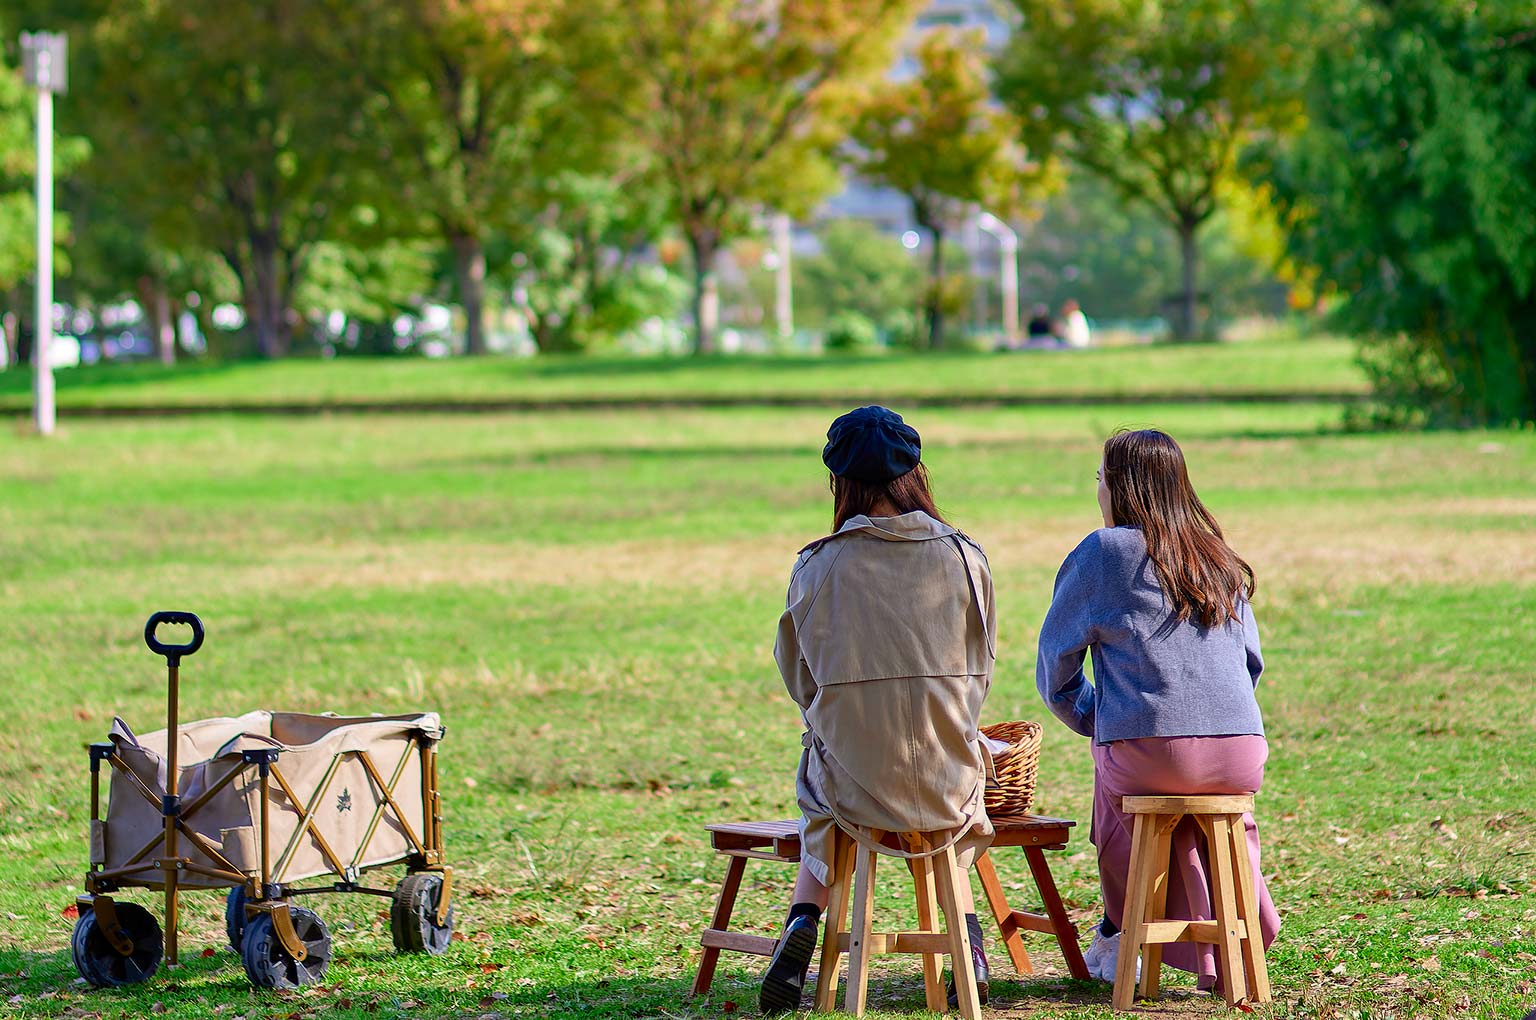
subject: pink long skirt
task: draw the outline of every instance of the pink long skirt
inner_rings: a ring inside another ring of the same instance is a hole
[[[1145,738],[1092,746],[1095,780],[1091,841],[1096,847],[1106,914],[1113,924],[1121,924],[1130,863],[1133,817],[1119,810],[1122,796],[1248,794],[1260,790],[1268,748],[1263,735]],[[1186,817],[1173,832],[1167,908],[1169,919],[1214,920],[1207,876],[1208,860],[1204,837],[1193,820]],[[1216,985],[1218,970],[1215,946],[1180,942],[1162,948],[1166,964],[1196,974],[1200,989]],[[1273,941],[1281,924],[1260,869],[1260,842],[1254,818],[1243,816],[1259,906],[1259,925],[1266,949]]]

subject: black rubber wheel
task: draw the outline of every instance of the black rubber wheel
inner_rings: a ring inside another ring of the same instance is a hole
[[[391,930],[396,952],[424,952],[433,956],[442,954],[449,946],[453,930],[454,912],[450,905],[444,926],[437,923],[437,911],[442,889],[442,877],[429,871],[407,875],[397,886],[392,900],[391,915]]]
[[[108,940],[94,911],[83,911],[74,928],[71,943],[73,962],[81,977],[94,987],[115,987],[142,983],[154,975],[161,961],[163,952],[163,937],[159,923],[147,909],[131,902],[115,901],[118,924],[133,944],[133,952],[127,956],[120,954]]]
[[[293,959],[283,947],[278,937],[270,913],[259,913],[246,926],[241,947],[242,962],[250,981],[254,987],[288,989],[319,983],[325,975],[332,953],[331,936],[326,926],[315,912],[291,905],[290,915],[296,933],[307,949],[306,959],[301,962]]]
[[[237,952],[241,950],[246,922],[245,910],[246,896],[244,886],[237,886],[230,889],[226,899],[225,918],[228,945]]]

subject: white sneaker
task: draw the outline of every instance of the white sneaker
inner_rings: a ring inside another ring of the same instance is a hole
[[[1094,937],[1089,947],[1083,955],[1090,977],[1110,983],[1115,982],[1120,944],[1120,933],[1105,937],[1100,926],[1096,924],[1093,929]],[[1136,981],[1140,979],[1141,964],[1139,958],[1136,962]]]

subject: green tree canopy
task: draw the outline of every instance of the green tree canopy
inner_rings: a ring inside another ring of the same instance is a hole
[[[663,228],[666,203],[656,187],[644,174],[567,172],[557,174],[546,183],[547,201],[525,230],[497,242],[512,254],[496,261],[503,266],[496,275],[528,317],[530,333],[541,352],[580,350],[611,343],[654,316],[673,318],[681,309],[680,280],[663,266],[642,260]]]
[[[385,143],[389,156],[376,175],[385,197],[385,227],[394,236],[430,235],[444,242],[452,256],[454,288],[466,319],[465,350],[472,355],[485,352],[486,249],[493,237],[521,230],[545,201],[544,183],[559,165],[576,165],[608,135],[590,124],[590,112],[571,101],[566,33],[581,22],[553,0],[323,0],[326,29],[319,43],[330,59],[353,68],[354,101],[366,111],[369,129]]]
[[[852,128],[850,164],[867,178],[900,191],[911,203],[915,221],[931,234],[930,271],[925,303],[929,347],[938,348],[943,344],[944,236],[961,217],[978,205],[1006,217],[1019,206],[1020,186],[1026,169],[1014,119],[991,102],[982,39],[977,34],[938,29],[926,33],[917,46],[918,74],[905,80],[885,82],[871,90]]]
[[[583,78],[585,95],[620,112],[635,142],[653,156],[667,192],[670,216],[687,238],[694,264],[693,309],[698,352],[713,351],[718,324],[717,258],[726,243],[750,230],[750,213],[764,206],[799,215],[837,184],[828,155],[841,138],[850,110],[849,98],[885,72],[891,62],[895,38],[914,14],[919,0],[787,0],[772,4],[744,4],[734,0],[595,0],[583,10],[595,40]]]
[[[200,0],[163,4],[146,0],[118,0],[92,22],[83,44],[76,103],[117,197],[140,216],[157,242],[171,249],[189,248],[216,251],[237,279],[258,352],[270,358],[287,352],[297,319],[292,306],[314,244],[361,205],[359,178],[354,171],[364,154],[377,159],[355,106],[331,100],[342,92],[332,75],[349,73],[347,68],[317,59],[312,43],[318,31],[313,4],[292,0],[257,6]]]
[[[1167,315],[1180,284],[1176,240],[1161,219],[1143,203],[1127,203],[1109,183],[1091,174],[1078,174],[1036,207],[1038,217],[1022,231],[1021,296],[1026,303],[1043,303],[1055,310],[1067,299],[1077,300],[1091,319],[1148,320]],[[1213,318],[1243,314],[1279,313],[1284,310],[1285,287],[1273,269],[1281,242],[1266,203],[1255,197],[1250,212],[1264,221],[1253,225],[1244,214],[1246,190],[1228,197],[1199,237],[1200,259]]]
[[[1234,176],[1240,148],[1262,131],[1289,124],[1295,117],[1286,72],[1302,65],[1294,27],[1310,19],[1289,0],[1080,0],[1066,5],[1055,0],[1010,0],[1023,19],[997,64],[999,97],[1020,116],[1025,141],[1038,156],[1056,156],[1109,182],[1127,199],[1147,204],[1178,235],[1182,270],[1178,332],[1187,338],[1197,331],[1199,231],[1216,212],[1223,182]]]
[[[1536,56],[1536,31],[1527,2],[1492,0],[1474,5],[1425,0],[1366,1],[1347,41],[1323,51],[1307,88],[1308,128],[1273,165],[1271,173],[1288,216],[1292,252],[1347,298],[1346,323],[1375,337],[1386,360],[1378,363],[1378,378],[1394,397],[1431,409],[1440,419],[1463,423],[1536,420]]]
[[[825,327],[839,312],[854,312],[863,316],[888,335],[906,329],[916,312],[922,276],[918,264],[896,239],[884,234],[865,221],[839,220],[827,224],[819,233],[821,252],[793,261],[797,315],[810,326]]]

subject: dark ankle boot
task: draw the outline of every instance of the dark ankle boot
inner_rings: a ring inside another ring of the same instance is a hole
[[[979,1002],[984,1005],[989,1002],[990,980],[989,966],[984,952],[981,926],[976,914],[966,914],[966,921],[971,947],[972,966],[976,982]],[[958,995],[952,977],[948,984],[948,1002],[951,1007],[958,1007]]]
[[[760,994],[760,1011],[766,1015],[777,1015],[798,1009],[808,970],[817,941],[818,921],[812,916],[798,915],[790,919],[775,951],[761,985]]]

